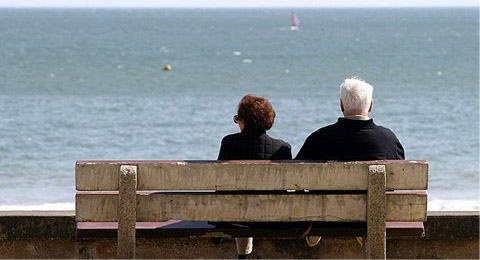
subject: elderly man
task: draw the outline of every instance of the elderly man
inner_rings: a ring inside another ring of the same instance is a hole
[[[359,160],[398,159],[405,159],[404,150],[401,144],[392,131],[387,128],[376,125],[369,116],[373,106],[373,87],[366,82],[354,77],[345,80],[340,87],[340,107],[344,117],[339,118],[336,123],[319,129],[309,136],[300,150],[295,159],[298,160],[340,160],[344,161]]]
[[[310,135],[306,140],[295,159],[298,160],[340,160],[344,161],[361,160],[398,159],[405,159],[404,150],[401,144],[392,131],[387,128],[376,125],[369,116],[373,106],[373,87],[366,82],[354,77],[345,80],[340,86],[340,107],[344,117],[339,118],[336,123],[319,129]],[[306,241],[309,246],[312,247],[318,244],[321,238],[317,236],[307,236]],[[363,244],[363,238],[357,237],[359,244]]]

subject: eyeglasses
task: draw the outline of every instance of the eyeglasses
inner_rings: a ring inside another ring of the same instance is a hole
[[[237,124],[239,124],[237,123],[241,120],[240,119],[238,115],[234,115],[233,118],[234,123]]]

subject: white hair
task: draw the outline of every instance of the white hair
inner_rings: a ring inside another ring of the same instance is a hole
[[[368,112],[372,101],[373,87],[368,83],[356,77],[352,77],[346,79],[340,86],[340,97],[345,111],[354,110],[360,110]]]

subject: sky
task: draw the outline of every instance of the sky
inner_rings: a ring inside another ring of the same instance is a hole
[[[235,7],[440,7],[463,6],[479,6],[479,0],[379,0],[278,0],[184,0],[0,0],[0,7],[109,7],[113,8],[124,7],[192,7],[222,7],[226,8]]]

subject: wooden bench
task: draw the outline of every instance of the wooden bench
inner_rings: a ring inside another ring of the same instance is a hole
[[[203,223],[205,230],[215,230],[214,226],[208,224],[204,221],[221,222],[314,222],[311,235],[365,236],[365,258],[386,258],[386,234],[394,235],[404,228],[411,235],[421,235],[423,230],[422,222],[426,221],[427,203],[426,191],[428,180],[428,162],[422,161],[315,162],[309,161],[78,161],[76,165],[76,217],[78,234],[107,233],[112,230],[118,234],[117,258],[135,258],[136,233],[151,236],[153,230],[156,235],[163,233],[173,235],[172,229],[166,228],[183,223],[185,228],[178,227],[181,232],[189,232],[188,223]],[[241,236],[255,236],[269,231],[258,229],[234,230],[230,234]],[[291,234],[280,229],[272,235]],[[200,228],[189,228],[193,232],[202,232]],[[309,192],[286,192],[293,190]],[[297,233],[306,231],[296,229]]]

